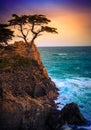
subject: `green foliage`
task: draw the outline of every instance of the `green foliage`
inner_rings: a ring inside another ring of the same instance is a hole
[[[6,24],[0,24],[0,45],[2,45],[3,47],[4,44],[7,45],[9,40],[11,40],[14,35],[13,36],[13,31],[12,31],[6,27],[8,27],[8,25]]]
[[[47,24],[52,21],[48,19],[47,19],[45,15],[41,15],[40,13],[40,15],[36,14],[35,15],[31,15],[27,16],[28,20],[28,22],[32,24],[35,23],[35,25],[46,24]]]
[[[37,37],[41,35],[42,34],[40,33],[45,31],[49,33],[57,33],[57,29],[52,27],[46,26],[49,22],[51,22],[51,20],[50,20],[44,15],[39,14],[38,16],[38,14],[30,15],[25,15],[19,16],[15,14],[12,15],[13,19],[9,20],[9,23],[12,27],[12,25],[17,26],[18,26],[18,30],[21,32],[21,36],[17,36],[23,38],[26,44],[27,43],[28,45],[27,37],[29,33],[30,32],[31,32],[33,37],[32,37],[31,41],[33,41],[30,43],[34,43],[33,42]],[[28,25],[27,28],[26,27],[26,25]],[[25,32],[26,29],[26,33]]]
[[[36,15],[31,15],[27,16],[28,18],[28,23],[32,24],[31,25],[31,31],[33,35],[33,37],[31,41],[33,42],[39,35],[40,37],[41,32],[45,32],[44,31],[51,33],[57,33],[57,29],[55,28],[50,27],[48,26],[44,26],[50,22],[52,21],[48,19],[47,19],[45,15],[40,15],[34,14]],[[38,28],[38,29],[37,30],[37,28]]]
[[[17,54],[13,55],[15,56],[10,57],[6,58],[8,57],[4,58],[0,58],[0,71],[5,71],[9,70],[15,66],[18,66],[19,68],[22,67],[26,67],[31,65],[32,62],[33,61],[28,58],[21,56]]]
[[[12,19],[8,21],[10,24],[11,25],[23,25],[27,23],[27,16],[25,15],[19,16],[15,14],[12,14],[13,19]]]
[[[0,58],[0,71],[5,71],[9,70],[13,67],[14,63],[11,59],[7,58]]]
[[[58,33],[56,28],[53,28],[48,26],[44,26],[43,28],[43,32],[44,31],[51,33]]]
[[[31,60],[28,58],[21,56],[17,54],[13,56],[13,60],[15,61],[17,65],[25,67],[29,65],[31,65]]]

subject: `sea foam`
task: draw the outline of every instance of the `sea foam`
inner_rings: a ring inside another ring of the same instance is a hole
[[[66,56],[68,54],[66,53],[58,53],[59,56]]]

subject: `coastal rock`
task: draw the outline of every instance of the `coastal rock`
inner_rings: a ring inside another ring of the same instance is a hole
[[[57,105],[54,101],[58,96],[58,90],[55,85],[55,84],[50,78],[41,60],[40,55],[37,48],[34,43],[32,46],[27,48],[24,42],[20,41],[21,42],[16,42],[15,44],[8,46],[4,48],[0,48],[0,130],[60,130],[62,125],[64,125],[67,121],[67,123],[76,124],[80,124],[80,125],[85,123],[85,119],[84,118],[80,112],[78,106],[74,103],[69,104],[64,107],[61,111],[57,110]]]
[[[67,124],[78,125],[85,125],[86,124],[86,120],[85,119],[81,113],[77,104],[73,103],[72,103],[65,105],[62,110],[53,109],[50,114],[48,118],[47,122],[51,130],[65,130],[63,128],[67,126]]]
[[[1,48],[0,59],[0,130],[47,130],[49,129],[46,123],[47,118],[52,108],[56,108],[56,105],[54,101],[57,98],[58,94],[58,90],[55,85],[50,79],[46,70],[42,63],[41,58],[40,60],[40,55],[35,45],[33,44],[31,48],[26,48],[24,42],[19,42],[12,45],[9,47]]]
[[[86,124],[86,120],[85,119],[81,113],[77,104],[75,103],[71,103],[66,105],[65,105],[63,109],[61,110],[59,118],[59,122],[63,123],[64,124],[65,123],[78,125],[82,125]]]

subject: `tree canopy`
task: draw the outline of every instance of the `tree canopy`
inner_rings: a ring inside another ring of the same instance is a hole
[[[45,31],[45,32],[52,33],[57,33],[57,29],[49,26],[45,26],[50,22],[52,21],[50,20],[44,15],[39,14],[38,16],[38,14],[30,15],[25,15],[19,16],[15,14],[14,14],[12,15],[13,19],[9,20],[10,27],[11,26],[17,26],[17,28],[21,33],[21,35],[19,36],[18,34],[18,38],[19,37],[23,38],[26,44],[28,45],[28,41],[27,38],[30,33],[32,33],[32,37],[31,42],[32,44],[33,42],[37,37],[41,35],[41,33]]]
[[[4,46],[2,45],[8,45],[8,41],[11,40],[14,35],[13,36],[13,31],[12,31],[6,27],[8,27],[8,25],[6,24],[0,24],[0,45]]]

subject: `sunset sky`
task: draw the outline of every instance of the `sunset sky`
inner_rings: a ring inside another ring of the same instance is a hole
[[[38,46],[91,46],[91,0],[0,0],[0,22],[4,22],[8,21],[11,17],[11,14],[15,13],[20,15],[23,14],[34,14],[38,13],[39,14],[43,14],[50,19],[51,19],[51,26],[56,27],[58,30],[58,34],[54,34],[44,33],[44,35],[40,37],[37,38],[36,41],[35,41]],[[17,38],[16,39],[17,41]]]

